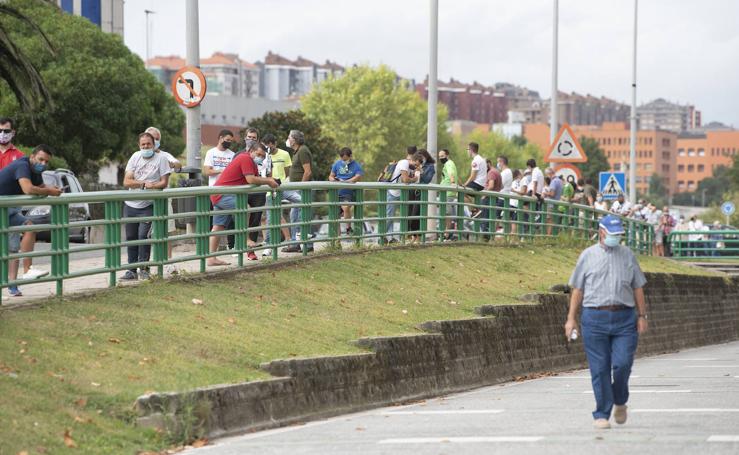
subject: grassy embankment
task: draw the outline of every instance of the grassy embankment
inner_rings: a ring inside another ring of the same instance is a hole
[[[0,313],[0,453],[65,453],[64,431],[71,430],[69,442],[78,446],[74,453],[132,453],[144,449],[159,449],[173,444],[169,437],[132,426],[132,404],[136,397],[149,391],[183,390],[199,386],[246,381],[268,377],[257,368],[260,363],[279,358],[358,352],[349,342],[363,336],[392,335],[416,332],[415,325],[426,320],[474,317],[473,307],[489,303],[510,303],[523,293],[546,290],[550,285],[566,282],[580,249],[549,246],[498,247],[472,246],[389,251],[320,259],[279,269],[244,273],[234,277],[199,281],[160,281],[101,293],[93,296],[50,301],[38,308]],[[692,268],[654,258],[641,258],[645,271],[705,273]],[[193,299],[203,300],[203,305],[192,304]]]

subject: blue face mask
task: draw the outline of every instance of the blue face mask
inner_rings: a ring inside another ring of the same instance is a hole
[[[621,236],[620,235],[616,235],[606,234],[606,236],[604,240],[604,244],[607,246],[612,248],[617,246],[620,245],[621,240]]]
[[[34,173],[40,174],[44,172],[47,168],[47,165],[42,163],[33,163],[32,165],[32,169]]]
[[[155,140],[155,150],[158,150],[160,147],[161,142],[159,140]]]
[[[147,158],[147,159],[153,157],[155,152],[154,149],[141,149],[141,153],[142,157]]]
[[[264,159],[265,158],[259,157],[255,157],[254,160],[255,164],[260,165],[263,163]]]

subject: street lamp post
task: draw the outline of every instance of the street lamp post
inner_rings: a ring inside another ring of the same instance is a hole
[[[438,0],[430,0],[429,70],[428,85],[427,150],[434,160],[438,161],[438,127],[437,110],[438,94],[437,90],[438,72]],[[435,203],[438,194],[434,191],[430,191],[428,196],[430,204],[428,206],[429,222],[427,230],[432,232],[436,230],[437,224],[438,207]],[[438,172],[434,174],[432,183],[438,183],[439,179]]]
[[[190,168],[200,169],[201,127],[201,107],[200,105],[186,109],[187,145],[187,166]],[[187,0],[186,7],[186,65],[199,67],[199,21],[198,0]]]
[[[150,15],[157,13],[151,10],[145,9],[146,25],[146,61],[147,65],[151,57],[151,52],[150,35],[151,31],[150,22]]]
[[[630,156],[629,179],[629,199],[632,204],[636,204],[636,152],[637,130],[636,95],[637,55],[637,28],[638,0],[634,0],[634,18],[633,41],[633,54],[632,77],[632,100],[630,122]]]
[[[559,129],[558,120],[558,0],[554,0],[553,21],[553,40],[552,63],[552,92],[550,102],[550,144],[553,143]],[[550,166],[554,166],[553,162]]]

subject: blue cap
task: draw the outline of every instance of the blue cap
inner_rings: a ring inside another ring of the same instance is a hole
[[[617,216],[613,215],[608,215],[601,219],[599,223],[599,227],[603,228],[608,234],[615,235],[620,235],[625,233],[621,218]]]

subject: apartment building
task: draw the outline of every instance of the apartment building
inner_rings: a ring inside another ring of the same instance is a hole
[[[712,177],[719,166],[732,167],[734,159],[739,151],[739,130],[709,130],[699,133],[685,133],[680,135],[677,140],[677,192],[698,190],[698,185],[703,179]]]
[[[647,130],[661,129],[679,133],[690,129],[694,129],[701,126],[701,112],[697,110],[691,105],[682,105],[670,102],[662,98],[658,98],[637,108],[637,113],[639,121],[639,128]]]
[[[504,93],[477,82],[471,84],[463,83],[452,78],[449,82],[437,81],[438,95],[438,101],[447,106],[450,120],[462,120],[489,125],[493,123],[504,122],[507,116],[507,100]],[[414,89],[424,100],[428,100],[428,78],[423,83],[417,84]]]

